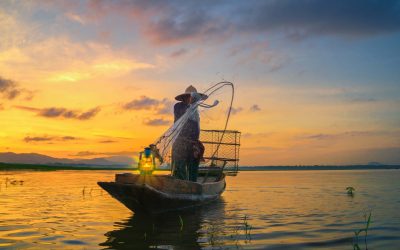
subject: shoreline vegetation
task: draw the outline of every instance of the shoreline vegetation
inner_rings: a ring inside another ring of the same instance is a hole
[[[400,169],[400,165],[342,165],[338,166],[330,165],[315,165],[311,166],[245,166],[239,167],[239,171],[286,171],[309,170],[381,170]],[[112,166],[78,165],[54,165],[32,164],[0,163],[0,171],[26,170],[45,171],[68,170],[129,170],[133,171],[138,169],[136,167],[128,166]],[[157,169],[157,171],[168,171],[170,170]]]
[[[58,165],[32,164],[28,164],[8,163],[4,163],[0,162],[0,171],[19,170],[28,170],[45,171],[68,170],[135,170],[137,169],[132,167],[126,166],[106,166],[84,165]]]

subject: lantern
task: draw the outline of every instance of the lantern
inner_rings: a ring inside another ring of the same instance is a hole
[[[155,159],[150,147],[146,147],[143,152],[140,152],[139,159],[138,168],[140,172],[140,174],[145,175],[151,175],[152,173],[155,169]]]

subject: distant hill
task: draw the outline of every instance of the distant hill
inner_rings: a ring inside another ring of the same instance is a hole
[[[124,156],[117,156],[101,158],[83,159],[56,158],[40,154],[32,153],[23,153],[19,154],[11,152],[0,153],[0,162],[7,163],[30,164],[58,165],[86,165],[93,166],[114,166],[119,167],[132,165],[134,162],[132,158]]]

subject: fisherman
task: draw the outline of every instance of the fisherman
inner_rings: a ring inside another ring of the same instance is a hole
[[[199,140],[200,132],[200,116],[196,108],[189,116],[173,145],[172,150],[172,154],[173,174],[176,178],[196,182],[197,180],[199,164],[204,152],[204,147]],[[208,96],[197,92],[196,88],[190,85],[183,94],[176,96],[175,99],[179,102],[174,105],[174,123],[178,121],[183,116],[190,106],[192,104],[200,100],[205,100]]]

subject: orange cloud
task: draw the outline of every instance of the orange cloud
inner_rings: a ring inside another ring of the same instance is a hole
[[[12,100],[20,96],[24,95],[26,100],[31,100],[33,97],[33,91],[31,91],[21,88],[18,83],[10,79],[5,79],[0,76],[0,95],[1,95],[7,99]]]
[[[35,112],[38,116],[49,118],[62,118],[69,119],[88,120],[92,118],[98,114],[96,113],[99,113],[101,109],[100,107],[96,107],[84,112],[79,111],[75,110],[71,110],[64,108],[57,107],[43,108],[37,108],[22,106],[14,106],[19,109]]]

